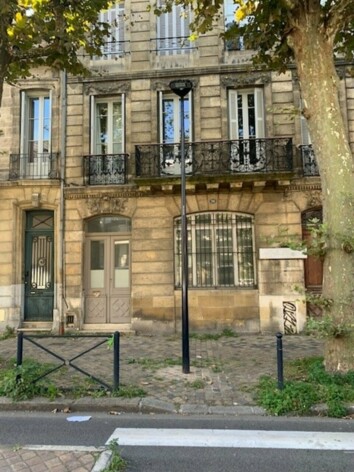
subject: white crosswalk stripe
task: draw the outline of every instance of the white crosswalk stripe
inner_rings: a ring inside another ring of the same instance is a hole
[[[120,446],[163,446],[186,447],[214,447],[237,448],[263,448],[286,449],[331,450],[354,451],[354,433],[328,432],[277,431],[249,430],[194,429],[165,429],[143,428],[116,428],[106,444],[116,440]]]

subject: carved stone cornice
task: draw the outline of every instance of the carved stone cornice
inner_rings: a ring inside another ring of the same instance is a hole
[[[87,206],[90,211],[95,214],[100,214],[108,213],[106,214],[115,213],[121,213],[125,211],[128,200],[127,198],[117,198],[110,196],[106,195],[102,195],[97,198],[89,198],[87,201]]]
[[[110,193],[107,192],[103,193],[88,193],[84,191],[80,190],[72,189],[65,189],[65,200],[80,200],[99,199],[103,198],[104,199],[123,199],[136,198],[141,197],[145,195],[143,192],[135,190],[127,190],[117,191]]]
[[[84,84],[84,93],[87,95],[103,95],[125,93],[129,92],[131,89],[131,81],[115,81],[113,82],[99,82]]]
[[[169,84],[174,79],[171,77],[165,80],[161,79],[157,80],[152,80],[151,85],[151,89],[155,91],[165,91],[170,90]],[[193,78],[192,79],[187,76],[183,78],[185,78],[191,81],[193,86],[192,90],[196,88],[199,82],[199,79]]]
[[[319,190],[314,190],[306,192],[305,191],[305,195],[307,200],[307,207],[309,208],[318,207],[322,206],[322,192]]]
[[[253,85],[262,85],[267,84],[271,82],[271,72],[255,72],[243,73],[245,72],[237,74],[231,75],[221,77],[221,84],[225,87],[239,87]]]

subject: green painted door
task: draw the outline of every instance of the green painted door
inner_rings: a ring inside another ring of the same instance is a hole
[[[53,317],[54,286],[53,279],[54,272],[53,268],[54,230],[54,215],[52,211],[31,211],[26,214],[25,256],[25,294],[24,317],[25,321],[51,321]]]

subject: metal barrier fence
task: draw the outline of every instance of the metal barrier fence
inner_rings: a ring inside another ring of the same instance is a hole
[[[62,363],[50,369],[32,381],[34,383],[49,375],[63,367],[69,366],[86,376],[90,378],[106,388],[113,391],[119,389],[119,379],[120,369],[119,365],[120,353],[120,332],[114,332],[112,345],[113,351],[113,384],[111,385],[107,384],[107,383],[76,365],[73,362],[107,342],[111,339],[111,336],[103,335],[99,336],[95,335],[26,335],[24,333],[20,332],[17,339],[17,366],[21,366],[23,362],[24,346],[24,340],[28,341],[55,358]],[[40,343],[38,340],[46,338],[68,338],[72,339],[81,338],[104,338],[100,342],[80,353],[74,357],[66,359]],[[18,379],[21,378],[19,373]]]

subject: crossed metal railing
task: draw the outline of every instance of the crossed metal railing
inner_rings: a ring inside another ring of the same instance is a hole
[[[28,341],[55,358],[61,362],[61,364],[49,369],[45,372],[33,380],[33,383],[37,382],[43,378],[64,367],[69,366],[90,378],[106,388],[110,390],[117,390],[119,387],[119,368],[120,334],[118,331],[113,334],[113,385],[106,384],[106,382],[81,368],[73,363],[76,360],[107,342],[112,337],[105,335],[100,336],[94,335],[63,335],[59,336],[55,335],[25,335],[24,333],[20,332],[17,339],[17,366],[21,366],[23,362],[23,348],[24,340]],[[79,338],[104,338],[100,342],[69,359],[66,359],[47,347],[41,344],[36,340],[46,338],[68,338],[72,339]],[[17,378],[21,378],[20,373]]]

